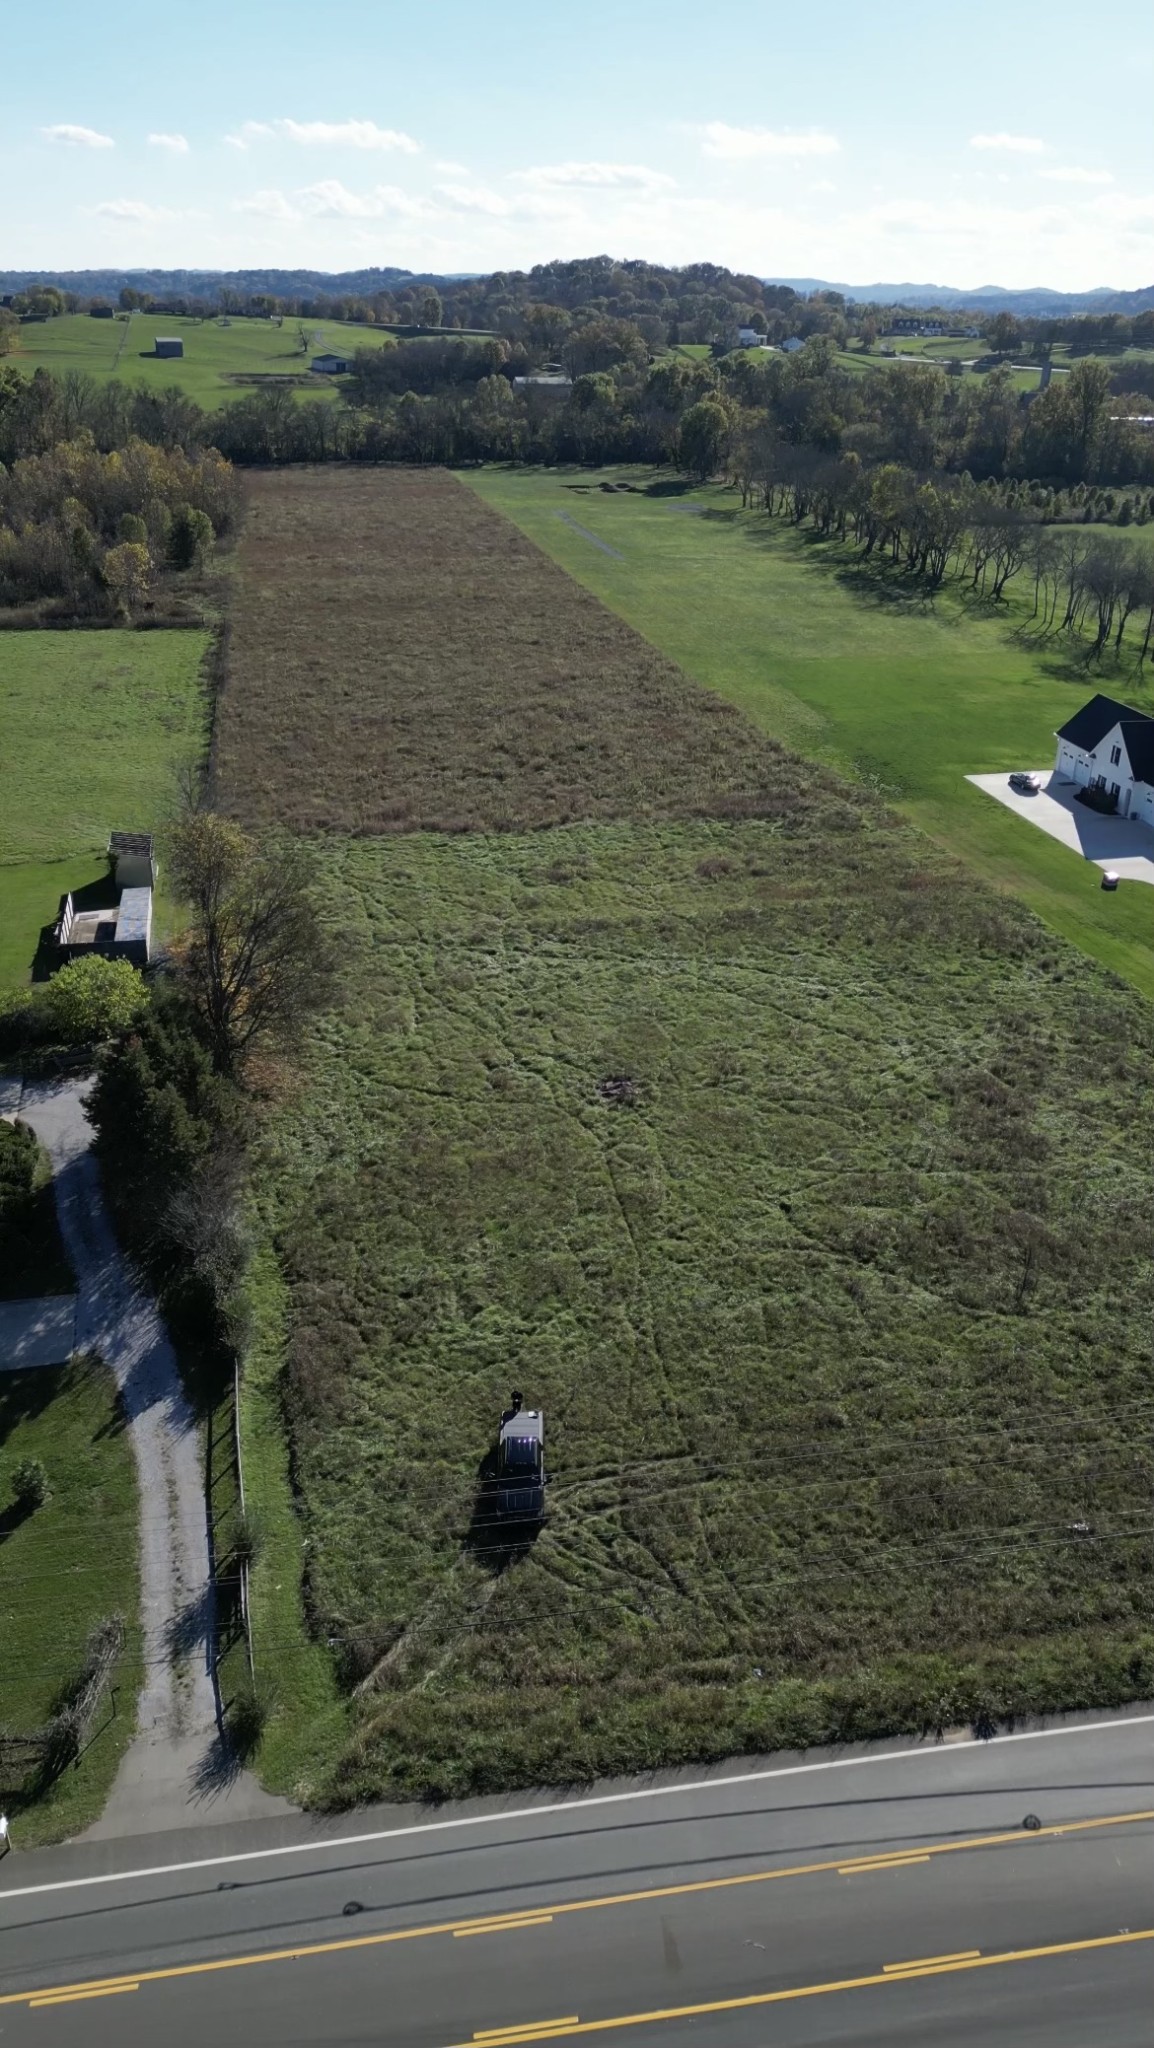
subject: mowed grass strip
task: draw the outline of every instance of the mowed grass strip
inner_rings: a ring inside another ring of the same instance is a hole
[[[216,779],[224,801],[249,821],[307,832],[492,831],[530,829],[587,817],[780,813],[802,803],[816,776],[836,806],[833,783],[787,758],[718,696],[700,688],[446,471],[347,470],[335,466],[252,477],[230,638],[228,678],[216,726]]]

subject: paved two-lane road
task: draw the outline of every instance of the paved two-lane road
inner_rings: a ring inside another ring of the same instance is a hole
[[[563,2039],[752,2048],[844,2043],[844,2048],[1150,2048],[1154,2040],[1154,1715],[998,1739],[801,1760],[571,1799],[448,1809],[438,1816],[374,1813],[319,1830],[298,1819],[10,1858],[0,1868],[0,2026],[5,2044],[35,2042],[39,2048],[178,2048],[390,2044],[390,2048],[511,2048],[514,2042]]]

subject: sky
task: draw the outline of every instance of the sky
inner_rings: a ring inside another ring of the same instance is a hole
[[[418,0],[200,0],[194,9],[166,0],[58,0],[7,10],[0,90],[0,268],[394,266],[439,272],[486,271],[599,253],[672,264],[709,260],[761,276],[1076,290],[1154,285],[1154,10],[1146,0],[1113,0],[1101,34],[1081,0],[1051,0],[1046,9],[986,0],[949,7],[911,0],[864,7],[859,0],[612,0],[576,4]]]

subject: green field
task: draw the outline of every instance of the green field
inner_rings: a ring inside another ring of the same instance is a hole
[[[573,574],[694,676],[739,706],[765,731],[870,783],[995,885],[1011,890],[1078,946],[1154,996],[1154,892],[1137,883],[1104,895],[1097,869],[972,788],[966,774],[1051,763],[1054,731],[1099,686],[1151,709],[1151,689],[1132,678],[1089,678],[1061,643],[1038,649],[1014,639],[1020,613],[997,618],[946,588],[934,600],[859,563],[850,551],[817,541],[760,513],[743,513],[733,493],[716,486],[684,496],[599,491],[596,476],[490,470],[469,475],[469,481]],[[618,552],[610,556],[557,517],[562,511]],[[622,471],[616,480],[646,484],[646,474]]]
[[[41,927],[55,918],[59,896],[100,878],[109,830],[157,827],[175,800],[177,770],[201,757],[205,743],[207,700],[201,669],[208,645],[207,633],[191,630],[145,631],[0,632],[0,989],[27,980]]]
[[[231,316],[228,324],[137,312],[127,319],[95,320],[86,314],[66,314],[46,322],[21,326],[19,349],[5,361],[28,373],[42,367],[58,375],[80,371],[102,382],[114,377],[160,390],[177,385],[209,410],[275,376],[309,377],[302,391],[320,398],[334,396],[335,380],[307,373],[308,357],[300,351],[298,328],[303,327],[310,340],[318,336],[317,349],[351,354],[355,349],[388,346],[388,340],[372,329],[338,322],[288,319],[279,327],[268,320]],[[157,334],[180,336],[185,352],[180,360],[157,358],[152,351]]]
[[[0,1780],[0,1805],[10,1816],[17,1849],[74,1835],[98,1817],[134,1726],[133,1705],[140,1675],[137,1633],[137,1499],[135,1466],[112,1376],[103,1365],[79,1363],[72,1367],[0,1374],[0,1634],[3,1650],[0,1717],[6,1730],[27,1732],[45,1723],[80,1668],[88,1635],[98,1622],[119,1611],[129,1625],[129,1649],[117,1674],[115,1701],[105,1698],[79,1769],[67,1768],[46,1796],[27,1805],[16,1785]],[[39,1457],[47,1468],[51,1498],[24,1519],[11,1502],[11,1475],[23,1457]]]

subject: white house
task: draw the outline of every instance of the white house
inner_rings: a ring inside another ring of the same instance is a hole
[[[1154,718],[1103,694],[1096,695],[1056,733],[1055,775],[1080,787],[1095,786],[1116,797],[1118,817],[1130,817],[1154,828]]]
[[[755,347],[764,342],[765,336],[760,330],[747,326],[741,326],[738,330],[738,342],[741,347]]]
[[[348,358],[332,353],[323,353],[314,357],[309,366],[311,372],[328,375],[346,374],[351,366]]]
[[[804,342],[800,337],[792,336],[785,340],[781,345],[783,352],[789,353],[793,354],[804,347]]]

